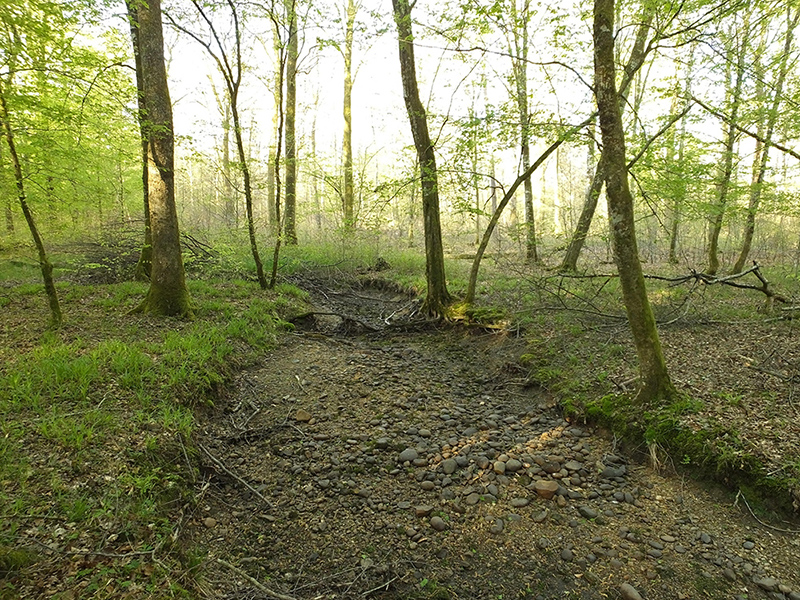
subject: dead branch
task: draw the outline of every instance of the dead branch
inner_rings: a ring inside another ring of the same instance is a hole
[[[216,466],[227,474],[246,487],[263,501],[268,507],[272,508],[273,506],[270,501],[263,496],[263,495],[247,482],[239,476],[233,472],[217,458],[211,454],[209,450],[205,448],[202,444],[198,443],[198,446],[214,464]]]
[[[770,288],[770,283],[760,271],[760,266],[755,260],[752,267],[739,273],[728,275],[723,277],[719,277],[692,270],[689,274],[677,277],[667,277],[652,275],[645,275],[645,278],[669,282],[676,285],[690,281],[693,281],[707,285],[725,285],[741,289],[746,289],[758,291],[765,295],[769,303],[778,302],[785,304],[791,304],[788,298]],[[759,280],[760,285],[747,284],[736,281],[751,273]]]
[[[270,589],[241,569],[226,561],[218,557],[215,562],[227,568],[246,580],[260,591],[269,596],[278,600],[296,600],[295,597],[283,594]]]

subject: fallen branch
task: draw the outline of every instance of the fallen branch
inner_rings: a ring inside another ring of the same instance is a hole
[[[239,576],[245,579],[260,591],[269,596],[278,600],[296,600],[295,597],[283,594],[270,589],[241,569],[226,561],[218,557],[215,562],[227,568]]]
[[[741,289],[746,289],[758,291],[762,293],[766,296],[768,303],[777,302],[785,304],[791,304],[789,299],[770,288],[770,283],[760,271],[760,265],[754,261],[753,266],[742,272],[720,277],[692,270],[689,274],[677,277],[665,277],[653,275],[645,275],[645,278],[669,282],[677,285],[689,281],[694,281],[708,285],[725,285]],[[759,280],[760,285],[747,284],[738,282],[737,280],[751,273]]]
[[[774,526],[767,523],[760,519],[754,512],[750,506],[746,498],[740,489],[738,492],[733,505],[736,507],[740,498],[742,499],[750,514],[758,523],[767,528],[784,533],[796,534],[800,534],[800,530],[787,529]]]
[[[267,499],[258,491],[246,481],[232,471],[218,459],[209,452],[203,445],[198,443],[198,446],[214,464],[247,488],[261,499],[265,504],[271,508],[273,507],[271,502]]]

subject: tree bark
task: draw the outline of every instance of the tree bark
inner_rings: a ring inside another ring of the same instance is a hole
[[[344,123],[343,134],[343,174],[344,178],[343,193],[343,205],[344,227],[346,231],[355,229],[354,206],[354,188],[352,142],[352,57],[354,26],[356,11],[354,0],[347,0],[344,57],[344,77],[343,110]]]
[[[655,321],[648,299],[637,247],[632,195],[629,188],[624,133],[617,90],[614,56],[614,0],[595,0],[593,34],[594,41],[595,87],[603,145],[606,175],[606,185],[614,255],[618,270],[626,309],[639,360],[640,386],[638,397],[639,401],[656,403],[667,399],[675,393],[662,352]]]
[[[423,307],[424,312],[435,317],[444,316],[447,307],[452,300],[446,286],[446,280],[440,219],[437,172],[434,148],[430,138],[425,110],[419,96],[414,55],[414,48],[411,18],[411,8],[407,0],[392,0],[394,17],[398,32],[398,46],[404,98],[420,167],[422,192],[424,232],[426,253],[426,269],[427,291]]]
[[[18,199],[37,251],[45,289],[48,300],[51,315],[50,326],[54,328],[60,327],[63,320],[57,292],[52,275],[54,269],[48,259],[43,241],[36,225],[35,220],[27,202],[22,167],[17,152],[7,104],[2,82],[0,82],[0,122],[2,122],[3,131],[9,150],[10,159],[13,167]]]
[[[755,229],[755,219],[759,207],[767,168],[769,160],[769,150],[775,127],[782,98],[783,88],[787,74],[793,41],[794,31],[800,17],[800,8],[793,15],[787,11],[787,30],[777,78],[774,86],[772,103],[766,121],[766,131],[764,135],[765,142],[757,141],[756,156],[754,163],[753,179],[750,188],[749,202],[744,234],[741,250],[738,258],[732,270],[733,274],[744,271],[744,265],[750,252]]]
[[[285,192],[284,225],[284,237],[288,245],[294,245],[298,243],[296,224],[297,178],[296,111],[296,95],[297,63],[299,47],[295,0],[286,0],[287,17],[289,25],[289,34],[287,50],[286,71],[286,101],[285,124]]]
[[[278,265],[283,236],[283,227],[281,214],[282,200],[282,185],[280,177],[281,150],[283,143],[284,121],[283,100],[284,78],[287,59],[286,53],[281,43],[280,30],[277,20],[273,19],[273,23],[275,27],[275,46],[277,56],[275,90],[276,127],[275,132],[275,152],[273,157],[274,205],[274,211],[275,223],[274,227],[275,241],[273,252],[271,273],[268,287],[273,290],[277,282]]]
[[[145,137],[147,144],[147,171],[149,210],[152,235],[152,267],[148,294],[136,311],[167,316],[191,316],[189,293],[186,287],[174,190],[174,143],[172,111],[168,88],[163,49],[163,36],[160,0],[150,0],[146,2],[136,0],[136,18],[142,66],[142,91],[146,108]],[[131,0],[129,7],[135,3]]]
[[[137,92],[137,121],[139,125],[141,144],[141,154],[144,227],[144,241],[134,272],[134,278],[138,281],[149,281],[152,267],[152,233],[150,221],[147,156],[146,116],[147,112],[145,102],[143,86],[143,69],[140,45],[140,33],[138,17],[138,0],[126,0],[127,5],[135,64]]]
[[[559,268],[560,272],[573,272],[577,270],[577,263],[593,220],[599,198],[605,178],[604,169],[605,165],[602,156],[595,167],[595,172],[587,191],[585,201],[574,232],[564,258]],[[651,7],[644,15],[637,31],[633,47],[628,61],[624,68],[624,74],[619,93],[620,112],[624,112],[624,108],[627,104],[628,91],[635,75],[643,65],[648,49],[645,45],[649,34],[654,16],[654,11]]]

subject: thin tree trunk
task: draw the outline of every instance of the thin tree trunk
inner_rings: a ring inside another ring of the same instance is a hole
[[[475,300],[477,277],[481,261],[502,213],[518,189],[538,168],[563,142],[564,137],[555,142],[522,174],[514,182],[497,205],[487,226],[477,250],[471,268],[465,300],[466,305],[472,304]]]
[[[672,264],[678,264],[677,250],[682,211],[687,192],[687,182],[685,177],[681,174],[677,183],[678,188],[674,191],[675,195],[673,199],[670,232],[670,240],[668,257],[668,261]],[[681,125],[680,129],[677,153],[677,165],[683,165],[685,158],[685,149],[687,126],[688,112],[681,117]],[[691,58],[688,65],[685,79],[684,90],[684,97],[691,98],[691,79],[693,71],[694,60]],[[674,147],[674,137],[673,142],[670,147]]]
[[[271,234],[276,235],[280,228],[279,220],[276,214],[275,202],[276,194],[276,170],[278,163],[275,159],[280,153],[277,143],[279,115],[283,112],[282,99],[282,78],[279,74],[283,68],[282,58],[283,54],[281,50],[280,37],[276,30],[274,47],[276,56],[275,80],[273,85],[274,103],[272,134],[272,140],[269,151],[267,165],[267,200],[269,229]]]
[[[352,63],[353,33],[356,11],[354,0],[347,0],[346,15],[346,24],[344,54],[344,72],[343,115],[344,119],[343,138],[343,168],[344,172],[343,199],[343,205],[344,226],[345,230],[351,230],[355,228],[354,207],[354,188],[352,142]]]
[[[140,35],[138,17],[138,3],[134,0],[127,0],[126,3],[128,11],[135,65],[137,92],[137,121],[139,125],[141,144],[142,183],[144,226],[144,240],[134,272],[134,278],[138,281],[149,281],[151,272],[152,260],[152,234],[150,220],[147,156],[148,152],[147,137],[145,126],[147,112],[145,102],[143,86],[144,77],[140,46]]]
[[[787,31],[777,79],[774,87],[772,104],[767,117],[765,143],[757,141],[756,154],[758,165],[754,159],[754,167],[753,180],[750,187],[750,195],[743,241],[739,256],[732,270],[733,273],[741,273],[750,252],[755,229],[755,219],[759,207],[767,168],[769,160],[769,150],[775,127],[782,98],[783,88],[788,71],[794,32],[800,17],[800,9],[798,9],[792,18],[791,12],[787,10]]]
[[[416,74],[411,16],[411,8],[407,0],[392,0],[394,16],[398,31],[398,48],[405,102],[419,162],[422,188],[424,235],[425,236],[427,293],[423,306],[423,311],[432,316],[439,317],[444,316],[447,307],[452,300],[446,286],[446,280],[440,219],[437,172],[434,149],[429,134],[425,110],[419,96]]]
[[[275,102],[277,117],[275,135],[275,153],[273,159],[274,189],[275,243],[273,251],[271,274],[268,287],[273,290],[277,282],[278,263],[283,235],[283,229],[281,212],[282,202],[282,187],[280,175],[281,150],[283,142],[284,121],[283,100],[284,77],[287,57],[280,43],[280,30],[278,24],[274,21],[276,38],[277,62],[275,91],[276,95]]]
[[[625,305],[639,360],[640,380],[639,400],[646,402],[660,402],[675,394],[662,352],[655,321],[648,298],[638,253],[632,195],[629,188],[624,133],[617,89],[614,56],[614,0],[595,0],[593,36],[594,40],[595,86],[603,144],[603,156],[605,160],[606,184],[615,261],[618,269]]]
[[[583,207],[574,232],[564,258],[559,268],[560,272],[573,272],[577,270],[577,262],[588,235],[605,179],[604,166],[602,155],[595,168],[595,172],[587,192]],[[627,104],[627,95],[634,77],[644,63],[648,50],[646,44],[654,16],[654,11],[651,7],[643,16],[643,19],[637,31],[630,57],[624,69],[624,74],[619,93],[619,101],[621,114]]]
[[[317,233],[322,235],[323,215],[323,209],[322,200],[319,187],[319,177],[312,177],[312,194],[315,212],[314,219],[316,225]],[[319,97],[317,92],[314,99],[314,108],[311,132],[310,146],[311,152],[311,159],[314,164],[318,164],[316,151],[317,149],[316,135],[317,127],[317,119],[319,104]]]
[[[284,234],[287,245],[294,245],[298,243],[296,224],[297,180],[296,111],[296,96],[297,62],[299,48],[297,22],[294,0],[287,0],[287,16],[289,23],[289,35],[287,51],[286,72],[285,153],[285,201]]]
[[[527,4],[523,5],[523,10],[520,16],[517,11],[516,0],[511,1],[513,48],[512,68],[515,85],[522,169],[524,173],[530,168],[530,127],[528,109],[528,86],[527,75],[528,53],[528,26],[529,16]],[[529,177],[523,182],[524,194],[525,232],[525,251],[526,263],[539,263],[537,248],[535,217],[534,213],[532,183]]]
[[[238,154],[238,167],[242,174],[245,197],[246,216],[251,253],[255,263],[258,281],[261,288],[266,289],[269,285],[265,275],[262,261],[259,253],[256,236],[251,177],[248,158],[243,140],[241,120],[238,109],[238,95],[240,90],[243,71],[241,52],[241,27],[236,4],[231,0],[227,2],[233,19],[235,39],[235,52],[234,61],[230,60],[228,54],[219,37],[210,18],[206,15],[205,10],[197,1],[193,0],[193,4],[208,26],[215,41],[217,50],[213,49],[209,42],[173,21],[175,26],[189,35],[204,47],[217,64],[219,70],[225,81],[228,93],[227,103],[233,123],[234,137]]]
[[[12,204],[13,200],[11,195],[7,195],[5,200],[5,204],[4,208],[6,232],[11,237],[15,232],[15,227]],[[0,146],[0,168],[3,168],[3,157],[2,146]]]
[[[222,157],[223,184],[224,200],[224,210],[226,225],[238,227],[238,214],[236,197],[231,183],[232,179],[230,151],[230,127],[231,111],[230,102],[225,102],[221,99],[223,102],[223,124]]]
[[[707,274],[712,275],[716,274],[719,269],[719,241],[733,172],[734,148],[738,135],[734,124],[737,123],[746,66],[746,51],[749,39],[749,12],[745,17],[743,29],[740,33],[742,44],[735,49],[729,49],[727,65],[733,63],[733,52],[738,52],[736,63],[735,83],[729,94],[731,108],[730,119],[726,131],[719,178],[716,184],[716,198],[711,210],[711,215],[707,251]]]
[[[45,289],[48,300],[51,315],[50,326],[54,328],[60,327],[63,320],[58,297],[53,278],[53,268],[47,257],[46,250],[31,211],[27,203],[22,168],[17,152],[4,90],[0,81],[0,121],[2,121],[3,132],[9,149],[9,154],[13,167],[18,199],[37,251]]]
[[[142,90],[147,113],[145,132],[147,141],[148,191],[149,208],[152,236],[152,267],[148,294],[136,311],[160,315],[187,316],[192,315],[182,260],[174,187],[174,144],[172,115],[163,50],[163,37],[160,0],[136,3],[136,18],[142,66]]]
[[[267,281],[258,248],[255,230],[255,223],[253,207],[252,188],[250,171],[247,159],[245,153],[244,143],[242,138],[240,121],[238,113],[237,100],[235,95],[231,100],[231,111],[233,119],[235,139],[237,146],[241,172],[242,172],[246,206],[246,215],[248,226],[248,232],[251,250],[256,266],[258,283],[263,290],[270,286]],[[238,84],[236,94],[238,97]]]
[[[560,267],[560,272],[573,272],[577,270],[577,262],[583,247],[591,225],[605,180],[604,162],[602,156],[595,167],[594,175],[587,191],[585,200],[572,238]]]

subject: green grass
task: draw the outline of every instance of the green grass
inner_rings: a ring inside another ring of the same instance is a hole
[[[75,568],[68,583],[81,591],[81,597],[114,598],[135,590],[135,597],[186,597],[191,580],[174,574],[184,572],[181,547],[172,548],[174,530],[184,512],[192,509],[193,491],[198,476],[193,441],[196,406],[212,404],[235,371],[252,363],[274,346],[280,332],[292,329],[287,320],[304,309],[305,293],[287,283],[264,293],[254,282],[230,277],[188,280],[197,319],[184,321],[127,314],[146,292],[148,286],[134,281],[107,285],[78,285],[62,281],[58,283],[66,325],[54,332],[35,320],[47,310],[42,291],[36,270],[5,269],[0,256],[0,279],[16,282],[2,289],[2,307],[27,327],[1,330],[0,393],[0,500],[5,518],[0,533],[0,568],[12,578],[0,587],[0,598],[15,594],[16,581],[40,577],[47,565],[26,554],[24,542],[31,515],[45,518],[36,537],[46,541],[57,527],[65,528],[67,538],[112,555],[160,548],[158,564],[143,554],[141,560],[102,558],[89,568]]]

